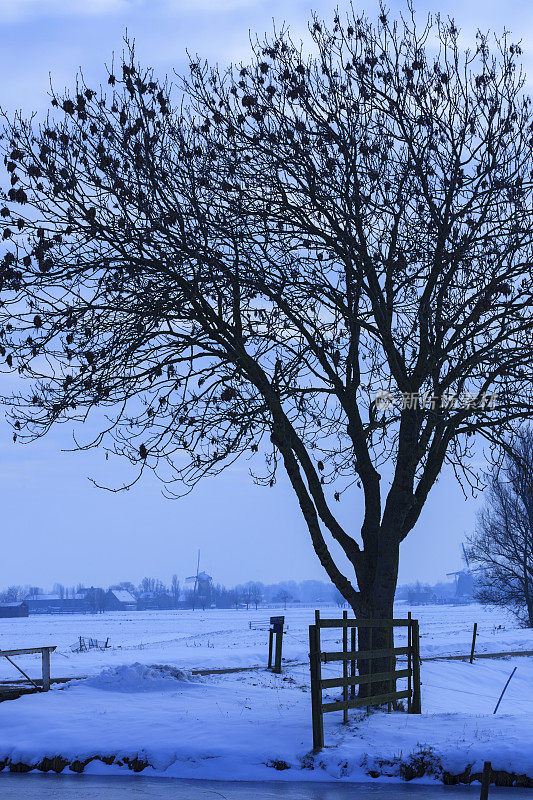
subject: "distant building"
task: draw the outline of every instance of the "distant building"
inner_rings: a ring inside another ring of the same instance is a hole
[[[105,606],[106,610],[125,610],[130,611],[137,610],[138,607],[136,598],[127,590],[109,589],[105,595]]]
[[[138,595],[137,602],[137,606],[138,610],[167,610],[175,608],[176,602],[174,597],[167,592],[142,592]]]
[[[98,587],[90,587],[70,597],[53,594],[41,594],[28,596],[25,600],[31,614],[88,613],[101,613],[107,610],[137,610],[137,602],[135,598],[130,592],[123,590],[110,590],[106,591]]]
[[[29,613],[29,608],[26,602],[22,601],[17,602],[0,603],[0,618],[28,617]]]
[[[58,594],[45,594],[31,595],[25,598],[25,601],[31,614],[38,613],[48,614],[61,613],[84,613],[92,610],[85,591],[70,597],[62,596]]]
[[[422,605],[436,603],[436,596],[430,587],[421,585],[419,583],[414,586],[407,589],[407,600],[409,604],[416,605]]]

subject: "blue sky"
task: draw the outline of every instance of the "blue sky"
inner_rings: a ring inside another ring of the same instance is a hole
[[[253,486],[244,462],[218,478],[206,481],[184,500],[165,500],[156,481],[150,477],[127,493],[113,494],[94,488],[87,478],[92,475],[100,482],[120,483],[125,467],[121,462],[105,461],[103,453],[66,453],[61,450],[71,445],[71,431],[64,426],[40,442],[24,446],[12,445],[10,428],[0,420],[0,487],[4,528],[0,566],[0,586],[24,582],[48,587],[52,582],[100,584],[152,575],[168,580],[175,571],[181,579],[193,571],[198,546],[202,551],[202,565],[216,580],[230,584],[250,579],[264,580],[325,578],[313,551],[295,499],[284,478],[272,490]],[[125,33],[135,39],[138,58],[161,75],[182,70],[187,61],[186,50],[221,63],[246,59],[250,31],[261,34],[286,21],[295,37],[304,36],[311,9],[330,19],[337,2],[237,0],[0,0],[0,68],[3,77],[0,104],[5,110],[43,111],[47,106],[50,75],[57,90],[71,85],[80,66],[89,81],[106,80],[105,64],[111,64],[113,51],[120,54]],[[471,528],[479,500],[465,500],[451,473],[445,470],[418,525],[402,546],[400,582],[421,578],[433,582],[460,566],[460,542]],[[500,31],[505,27],[523,42],[525,64],[533,81],[533,7],[529,1],[456,3],[423,1],[415,5],[420,14],[437,11],[454,16],[467,42],[471,42],[478,26]],[[360,510],[357,499],[343,507],[343,522],[356,531]],[[373,14],[376,4],[354,4]],[[403,6],[395,1],[388,5],[394,13]]]

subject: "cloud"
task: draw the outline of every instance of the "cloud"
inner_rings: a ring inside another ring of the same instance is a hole
[[[262,4],[263,0],[198,0],[192,5],[189,0],[162,0],[160,9],[169,12],[174,12],[187,13],[192,15],[198,12],[226,13],[243,8],[250,8]]]
[[[251,7],[259,4],[264,0],[198,0],[192,6],[189,0],[0,0],[0,21],[9,22],[18,22],[25,19],[37,17],[98,16],[121,13],[131,13],[141,9],[153,14],[171,15],[177,12],[181,14],[194,15],[199,12],[226,13],[242,8]]]
[[[0,0],[0,20],[7,22],[16,22],[29,17],[42,16],[95,16],[124,11],[137,5],[137,0]]]

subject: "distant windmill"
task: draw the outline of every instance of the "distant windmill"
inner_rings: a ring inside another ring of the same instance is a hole
[[[193,610],[195,609],[195,605],[197,593],[198,583],[199,577],[200,555],[200,548],[198,551],[197,563],[197,567],[196,574],[192,576],[186,577],[186,582],[194,581],[193,596]]]
[[[213,579],[205,572],[200,572],[200,550],[198,550],[197,565],[196,575],[186,577],[186,582],[194,582],[193,595],[193,610],[195,610],[197,597],[200,595],[205,599],[207,592],[207,588]]]
[[[472,596],[474,588],[474,582],[475,580],[473,572],[478,571],[471,568],[466,549],[463,542],[462,546],[463,554],[466,565],[466,569],[461,570],[448,573],[446,575],[455,577],[455,586],[456,596],[459,597]]]

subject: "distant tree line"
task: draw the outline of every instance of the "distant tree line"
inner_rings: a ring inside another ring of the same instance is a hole
[[[123,581],[111,585],[109,589],[126,591],[134,596],[140,609],[204,608],[237,608],[256,609],[262,604],[281,604],[285,607],[290,603],[336,602],[339,606],[345,603],[344,598],[332,584],[316,580],[308,580],[298,583],[294,581],[284,581],[272,584],[250,581],[229,588],[219,583],[205,582],[200,585],[182,587],[177,575],[173,575],[169,585],[159,578],[145,577],[136,585],[130,581]],[[67,586],[55,582],[52,587],[52,593],[62,599],[72,598],[89,591],[94,599],[95,610],[99,610],[98,605],[99,592],[103,594],[103,589],[83,585]],[[24,600],[28,596],[45,594],[41,587],[26,585],[11,585],[0,592],[0,602],[15,602]]]
[[[411,604],[433,604],[457,602],[466,602],[475,600],[472,595],[467,595],[461,596],[458,594],[457,581],[453,582],[448,582],[440,581],[434,584],[424,583],[417,580],[415,583],[402,585],[398,586],[396,594],[396,600],[404,600]]]
[[[193,585],[182,587],[177,575],[173,575],[169,585],[159,578],[145,577],[136,585],[129,580],[111,584],[110,589],[127,591],[135,597],[140,608],[170,609],[175,608],[236,608],[256,609],[261,605],[281,604],[285,607],[292,603],[310,603],[333,602],[342,607],[347,605],[342,595],[332,584],[317,580],[307,580],[302,582],[286,581],[271,584],[255,581],[250,581],[230,587],[210,582],[195,589]],[[455,601],[457,592],[456,582],[438,582],[433,584],[417,582],[398,586],[396,599],[415,604],[424,603],[442,603]],[[25,585],[12,585],[0,592],[0,602],[16,602],[30,595],[44,594],[43,588]],[[89,590],[82,584],[70,587],[54,582],[51,592],[66,600]],[[104,590],[91,588],[95,606],[98,606],[98,593]]]

